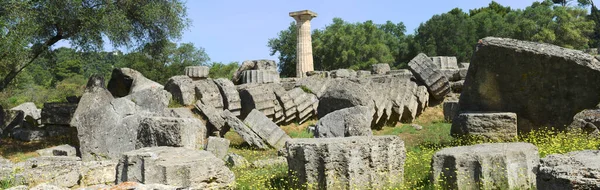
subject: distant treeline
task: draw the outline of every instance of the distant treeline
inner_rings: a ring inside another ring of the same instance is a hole
[[[419,53],[425,53],[430,56],[456,56],[460,62],[469,62],[475,46],[479,39],[489,36],[504,37],[530,41],[549,43],[569,48],[578,49],[595,48],[599,46],[600,38],[600,13],[592,1],[586,0],[571,1],[563,0],[536,2],[524,9],[515,9],[492,2],[488,6],[466,12],[458,8],[440,15],[435,15],[417,28],[414,34],[406,35],[406,27],[402,22],[393,24],[390,20],[384,24],[376,24],[371,21],[359,23],[348,23],[339,18],[334,18],[332,23],[324,28],[312,30],[314,64],[316,70],[328,70],[341,68],[362,69],[369,69],[371,64],[380,63],[389,63],[396,68],[404,68],[408,62]],[[279,67],[283,76],[295,76],[296,52],[296,25],[292,22],[286,30],[281,31],[277,37],[269,40],[268,45],[271,49],[272,56],[279,52]]]

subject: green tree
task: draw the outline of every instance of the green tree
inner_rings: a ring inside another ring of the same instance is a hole
[[[278,53],[279,64],[278,65],[280,74],[285,77],[292,77],[296,76],[296,56],[297,34],[297,28],[294,22],[292,22],[287,29],[279,32],[277,38],[269,39],[268,43],[268,47],[270,47],[270,55],[272,56]],[[313,45],[314,48],[314,42]]]
[[[474,50],[474,44],[476,44],[478,39],[476,29],[476,25],[469,15],[457,7],[449,12],[439,15],[435,15],[430,19],[418,27],[416,36],[415,37],[415,43],[418,43],[416,50],[424,53],[430,56],[455,56],[461,61],[465,61],[469,60]]]
[[[131,47],[149,43],[159,44],[181,36],[182,30],[187,27],[189,22],[186,16],[186,9],[183,2],[176,0],[109,1],[99,0],[65,0],[45,1],[23,0],[0,1],[0,78],[0,91],[4,90],[21,72],[43,54],[47,53],[51,46],[62,40],[68,40],[72,46],[85,51],[102,49],[105,38],[111,41],[115,47]],[[159,48],[163,46],[155,46]]]
[[[592,4],[591,9],[590,16],[589,14],[587,18],[589,21],[593,21],[595,25],[593,29],[593,31],[590,36],[589,46],[593,48],[599,48],[600,46],[600,11],[596,6]]]
[[[348,23],[339,18],[334,18],[332,24],[327,26],[323,29],[317,29],[312,32],[314,65],[316,70],[331,70],[340,68],[363,69],[369,68],[371,64],[382,63],[398,64],[396,60],[404,56],[404,52],[409,47],[405,40],[405,27],[403,23],[397,23],[387,22],[384,24],[376,24],[371,21],[367,21],[362,23]],[[277,38],[270,39],[268,45],[271,49],[271,55],[279,54],[279,67],[280,73],[285,76],[295,76],[297,34],[295,24],[291,23],[287,30],[281,31]]]
[[[150,79],[158,82],[164,84],[171,76],[180,75],[183,73],[185,67],[190,66],[208,65],[210,59],[203,48],[196,48],[192,43],[183,43],[178,46],[174,43],[171,42],[164,44],[164,48],[161,48],[159,52],[154,46],[154,44],[149,44],[137,51],[125,55],[120,58],[116,66],[119,67],[126,67],[134,69],[140,72]]]
[[[227,64],[226,64],[219,62],[213,62],[210,67],[209,76],[211,78],[225,78],[230,79],[234,76],[233,75],[238,68],[240,63],[236,62],[231,62]]]

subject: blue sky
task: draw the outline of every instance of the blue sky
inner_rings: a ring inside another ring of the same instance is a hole
[[[389,20],[395,23],[402,22],[407,26],[407,33],[412,33],[418,26],[436,14],[445,13],[456,7],[466,10],[487,6],[492,0],[422,0],[412,1],[390,0],[256,0],[248,1],[236,0],[206,1],[188,0],[187,4],[189,17],[192,21],[192,25],[184,34],[180,42],[191,42],[197,47],[204,47],[212,61],[223,62],[240,61],[256,59],[272,59],[277,60],[277,56],[269,56],[270,51],[267,45],[268,39],[277,37],[278,32],[287,28],[294,19],[288,16],[289,12],[308,9],[317,12],[318,16],[311,21],[312,29],[322,28],[331,23],[334,17],[339,17],[349,22],[363,22],[367,20],[372,20],[376,23],[383,23]],[[533,0],[496,0],[500,4],[514,8],[524,8],[532,4]]]
[[[384,23],[389,20],[395,23],[403,22],[407,28],[407,33],[412,34],[419,24],[425,22],[434,15],[447,12],[456,7],[460,8],[464,11],[487,6],[492,0],[420,0],[414,1],[392,0],[221,0],[213,1],[187,0],[188,16],[192,21],[191,25],[184,33],[178,43],[192,43],[197,47],[204,47],[212,61],[228,63],[234,61],[241,62],[245,60],[264,59],[270,59],[277,60],[276,55],[270,56],[270,51],[267,45],[268,39],[277,37],[278,32],[287,28],[294,19],[288,16],[289,12],[308,9],[317,13],[318,16],[311,21],[312,29],[322,28],[331,23],[334,17],[339,17],[348,22],[363,22],[367,20],[372,20],[376,23]],[[535,0],[495,0],[500,4],[516,9],[522,9],[532,4]],[[68,42],[58,42],[57,47],[68,46]],[[109,52],[113,49],[108,43],[105,47]]]

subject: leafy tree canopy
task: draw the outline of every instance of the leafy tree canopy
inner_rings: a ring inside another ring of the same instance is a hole
[[[60,0],[46,1],[24,0],[7,0],[0,2],[0,79],[0,91],[4,90],[7,86],[22,70],[30,65],[39,57],[49,51],[51,46],[62,40],[68,40],[73,47],[83,51],[103,49],[104,39],[110,40],[115,47],[133,47],[149,43],[157,44],[158,49],[171,39],[180,37],[183,29],[187,27],[189,22],[186,16],[186,9],[183,2],[176,0],[150,0],[128,1],[82,0]]]

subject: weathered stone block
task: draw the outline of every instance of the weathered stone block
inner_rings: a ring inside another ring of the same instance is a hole
[[[222,112],[222,115],[225,120],[227,125],[232,129],[239,135],[244,139],[244,141],[248,143],[251,146],[261,149],[268,149],[269,147],[252,129],[239,119],[233,114],[227,110],[226,110]]]
[[[440,68],[434,64],[432,60],[425,55],[426,54],[421,53],[411,60],[408,65],[411,71],[420,82],[424,83],[427,87],[430,93],[435,99],[439,100],[443,100],[444,96],[450,92],[450,85],[448,80],[439,70]]]
[[[242,84],[257,83],[257,84],[274,83],[280,83],[280,79],[279,74],[277,71],[267,70],[247,70],[242,72]]]
[[[439,56],[435,57],[431,57],[431,59],[435,65],[436,65],[441,69],[458,69],[459,67],[457,62],[457,58],[455,57],[442,56]]]
[[[600,189],[600,151],[596,150],[585,150],[583,151],[579,151],[562,154],[553,154],[541,159],[539,169],[537,173],[537,189]]]
[[[171,93],[174,100],[183,105],[193,105],[196,100],[195,89],[195,85],[192,79],[184,75],[179,76],[174,76],[169,79],[165,85],[164,89]]]
[[[226,109],[230,111],[237,116],[239,116],[240,115],[242,106],[241,105],[241,100],[239,94],[240,93],[236,90],[235,86],[232,81],[222,78],[218,78],[220,79],[215,79],[213,80],[218,87],[224,103],[224,109]]]
[[[319,118],[323,117],[331,112],[345,108],[357,106],[365,106],[374,109],[374,103],[371,92],[361,85],[344,79],[340,79],[331,84],[323,94],[319,100],[319,104],[317,112]]]
[[[164,146],[183,147],[191,149],[199,149],[204,148],[204,144],[206,141],[207,130],[203,123],[199,119],[193,118],[155,117],[143,117],[140,121],[140,125],[138,129],[137,135],[136,148],[159,146]]]
[[[271,146],[277,149],[280,149],[284,147],[286,142],[291,139],[289,136],[274,123],[262,113],[254,108],[248,115],[244,121],[245,124],[260,137]]]
[[[448,100],[443,103],[443,112],[445,121],[450,122],[452,122],[454,118],[458,116],[458,111],[459,101],[457,100]]]
[[[185,67],[184,71],[187,76],[193,79],[199,79],[208,78],[210,68],[206,66],[187,66],[189,67]]]
[[[404,165],[406,157],[406,153],[403,140],[396,136],[362,136],[360,137],[330,138],[320,139],[293,139],[289,141],[286,146],[288,155],[287,160],[291,178],[290,183],[295,187],[300,187],[307,184],[318,189],[380,189],[386,187],[391,187],[403,183]]]
[[[569,126],[568,129],[571,130],[581,130],[591,134],[597,135],[600,134],[600,109],[590,109],[588,110],[584,110],[580,112],[574,116],[573,121]]]
[[[229,140],[224,138],[214,137],[213,138],[212,136],[208,138],[208,142],[206,146],[205,150],[210,152],[214,154],[217,158],[221,159],[225,159],[225,155],[226,157],[229,148],[230,142]]]
[[[374,74],[378,74],[380,75],[388,73],[391,70],[389,64],[385,63],[381,63],[379,64],[373,64],[372,67],[372,73]]]
[[[454,136],[470,135],[479,136],[493,140],[509,140],[515,138],[517,135],[517,115],[514,113],[502,112],[504,113],[497,113],[492,112],[488,113],[460,113],[457,117],[453,119],[451,130],[451,134]]]
[[[41,113],[41,120],[42,124],[69,125],[73,116],[74,113],[77,108],[78,104],[64,103],[44,103],[44,106]]]
[[[36,127],[41,124],[41,109],[37,109],[36,105],[32,102],[25,102],[27,103],[20,104],[20,105],[10,109],[13,110],[19,110],[24,112],[24,120],[29,126],[30,127]]]
[[[147,184],[162,184],[174,186],[178,188],[191,188],[195,189],[220,188],[231,188],[235,180],[234,174],[225,166],[225,162],[218,158],[208,151],[196,150],[191,150],[186,148],[166,147],[148,147],[124,153],[117,166],[117,183],[126,182],[137,182]]]
[[[223,111],[215,109],[202,103],[201,101],[197,101],[195,105],[196,110],[199,114],[204,116],[206,121],[208,121],[207,124],[207,133],[216,136],[223,136],[230,129],[225,125],[225,121],[221,115]]]
[[[460,111],[501,112],[512,112],[519,115],[518,130],[523,132],[550,127],[563,131],[573,121],[573,116],[583,110],[594,108],[600,101],[600,62],[592,56],[583,52],[552,45],[501,38],[487,37],[482,40],[472,58],[468,74],[465,80],[463,92],[460,98]]]
[[[536,168],[539,162],[539,158],[538,149],[533,144],[525,143],[489,143],[470,146],[465,146],[445,148],[435,153],[432,159],[431,165],[432,171],[431,182],[439,186],[443,189],[528,189],[535,186],[536,182]]]
[[[275,61],[273,60],[249,60],[242,62],[242,63],[235,73],[233,74],[232,81],[235,84],[243,84],[242,81],[242,77],[243,79],[242,73],[247,70],[260,70],[277,71],[277,66]]]
[[[324,117],[319,119],[316,125],[315,136],[317,138],[346,137],[353,136],[372,136],[371,125],[373,118],[373,110],[367,107],[363,106],[356,106],[335,111],[328,114]]]

